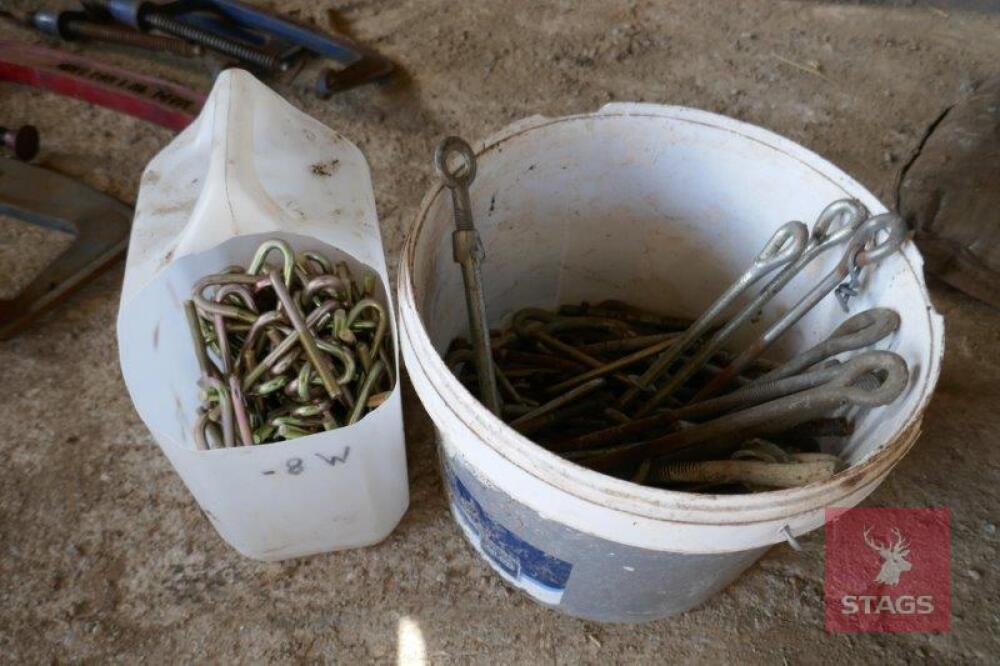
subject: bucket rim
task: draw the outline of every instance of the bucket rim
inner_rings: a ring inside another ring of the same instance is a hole
[[[827,481],[792,488],[733,495],[700,494],[644,486],[587,469],[550,452],[502,422],[475,398],[451,373],[429,339],[417,306],[417,287],[413,278],[417,243],[427,223],[429,210],[445,186],[435,181],[426,194],[408,232],[401,253],[397,281],[401,341],[410,346],[418,367],[408,367],[408,372],[421,374],[456,418],[496,454],[539,481],[586,502],[642,518],[709,525],[742,525],[797,517],[853,499],[852,505],[871,492],[900,460],[919,436],[921,421],[939,377],[944,350],[943,319],[932,305],[923,276],[923,260],[912,241],[907,241],[899,253],[918,286],[925,305],[924,314],[929,335],[928,374],[915,407],[890,441]],[[870,191],[833,164],[812,151],[769,130],[722,115],[687,107],[652,104],[612,103],[594,112],[555,117],[533,116],[513,123],[473,145],[477,160],[499,149],[508,141],[559,123],[645,117],[699,125],[736,135],[741,140],[756,142],[787,156],[835,185],[844,195],[858,199],[875,214],[888,211]],[[778,533],[773,541],[785,540]]]

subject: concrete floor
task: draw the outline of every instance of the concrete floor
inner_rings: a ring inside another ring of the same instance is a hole
[[[0,662],[17,663],[80,661],[306,661],[439,663],[720,662],[994,662],[1000,652],[1000,588],[996,566],[1000,412],[1000,313],[933,283],[934,303],[947,319],[945,368],[920,441],[866,506],[950,506],[953,532],[953,620],[950,634],[824,634],[822,535],[806,536],[803,554],[780,546],[718,598],[683,616],[642,626],[603,626],[559,616],[507,587],[472,553],[446,511],[429,421],[409,390],[406,413],[412,506],[393,535],[375,548],[264,565],[240,557],[217,537],[133,410],[118,371],[114,329],[122,271],[120,265],[81,291],[66,307],[0,348],[6,392],[0,407],[2,478],[0,493]],[[338,25],[395,59],[406,73],[393,84],[349,92],[322,103],[301,85],[281,88],[293,103],[356,141],[370,160],[389,261],[394,264],[409,222],[429,181],[432,146],[447,132],[479,138],[517,118],[592,110],[611,100],[636,100],[697,106],[768,127],[827,157],[893,204],[896,174],[940,111],[995,69],[1000,56],[1000,19],[992,2],[917,3],[733,0],[707,2],[457,3],[434,0],[312,2],[296,0],[276,4],[302,18],[327,26],[333,9]],[[0,123],[39,125],[46,147],[40,162],[78,177],[127,201],[134,201],[141,168],[171,137],[171,132],[47,93],[1,85]],[[5,221],[0,228],[6,277],[52,255],[55,241]],[[183,61],[148,63],[119,50],[88,47],[86,53],[208,88],[208,74]],[[34,38],[3,24],[0,39]]]

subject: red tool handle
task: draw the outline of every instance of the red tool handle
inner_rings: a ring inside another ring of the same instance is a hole
[[[205,101],[205,95],[179,85],[65,52],[13,41],[0,41],[0,80],[29,85],[79,99],[133,116],[167,128],[179,131],[191,123]]]

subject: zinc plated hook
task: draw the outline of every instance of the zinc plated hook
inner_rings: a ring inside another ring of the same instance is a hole
[[[754,406],[647,441],[570,454],[566,457],[592,468],[605,470],[640,462],[644,459],[685,455],[692,447],[702,444],[714,455],[732,446],[734,437],[748,438],[783,431],[826,414],[836,409],[853,405],[871,407],[889,404],[902,394],[908,382],[909,372],[905,361],[897,354],[888,351],[872,350],[856,357],[839,367],[839,372],[826,384]],[[857,385],[858,381],[874,373],[882,379],[877,387]]]
[[[750,266],[685,332],[682,338],[663,352],[637,380],[639,388],[633,388],[625,392],[614,405],[619,410],[624,408],[643,390],[669,369],[684,352],[709,330],[714,323],[737,298],[755,283],[772,271],[793,262],[803,253],[808,237],[808,230],[802,222],[790,221],[780,226],[754,259]]]
[[[798,373],[837,354],[852,351],[873,345],[897,330],[902,322],[898,313],[888,308],[873,308],[855,315],[840,324],[827,339],[798,355],[771,371],[757,378],[754,384],[781,379]]]
[[[842,258],[830,273],[797,303],[767,329],[754,341],[721,373],[695,395],[694,401],[712,396],[727,385],[732,379],[765,351],[785,332],[797,322],[854,270],[860,270],[873,265],[899,250],[905,237],[905,226],[898,214],[886,213],[868,219],[854,233]],[[871,239],[876,245],[866,250],[865,246]],[[887,232],[886,237],[879,241],[878,236],[882,232]]]
[[[814,224],[811,235],[800,256],[784,268],[760,291],[756,297],[735,315],[663,386],[637,411],[636,415],[640,417],[647,415],[701,369],[704,365],[732,336],[746,322],[759,315],[763,307],[800,272],[820,255],[848,240],[867,217],[867,209],[856,200],[846,199],[833,202],[822,211]]]

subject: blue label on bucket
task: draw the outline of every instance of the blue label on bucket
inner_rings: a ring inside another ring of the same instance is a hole
[[[490,517],[449,467],[445,465],[448,481],[452,491],[452,508],[459,524],[472,544],[503,578],[545,603],[556,604],[560,602],[572,569],[572,564],[548,554],[527,542]]]

